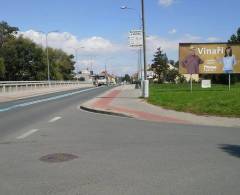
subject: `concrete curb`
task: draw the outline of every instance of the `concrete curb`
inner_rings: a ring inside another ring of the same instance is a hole
[[[133,117],[132,117],[126,114],[114,112],[113,111],[109,111],[97,109],[92,108],[87,106],[82,105],[81,104],[80,109],[90,112],[96,113],[109,115],[122,117],[129,118],[135,118]]]
[[[108,115],[115,116],[123,117],[128,118],[135,118],[131,116],[130,116],[127,114],[121,113],[110,111],[98,109],[91,107],[90,104],[96,97],[86,102],[81,105],[80,104],[80,109],[90,112],[95,113]],[[117,85],[103,93],[98,96],[103,96],[113,89],[120,86],[121,85]]]

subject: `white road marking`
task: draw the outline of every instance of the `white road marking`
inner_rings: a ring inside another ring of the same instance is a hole
[[[100,87],[96,88],[90,88],[78,91],[68,93],[62,94],[64,95],[59,95],[43,99],[41,99],[33,101],[22,103],[18,104],[3,108],[0,109],[0,112],[4,112],[14,109],[21,107],[25,107],[36,104],[50,101],[56,100],[67,97],[72,96],[76,94],[80,94],[81,93],[90,91],[95,90],[99,88],[101,88],[103,87]]]
[[[38,129],[34,129],[32,130],[31,130],[25,133],[18,137],[16,138],[19,139],[23,139],[29,136],[38,131],[40,130]]]
[[[63,118],[58,116],[53,118],[48,122],[51,123],[56,122],[57,121],[61,119],[61,118]]]

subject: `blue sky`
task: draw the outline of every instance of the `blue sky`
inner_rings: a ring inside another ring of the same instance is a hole
[[[23,34],[28,37],[39,43],[39,37],[32,32],[37,31],[44,31],[59,30],[59,33],[49,37],[51,46],[59,47],[71,53],[70,47],[78,47],[78,44],[82,44],[85,48],[90,47],[84,51],[79,51],[78,55],[81,68],[89,65],[89,57],[83,56],[91,56],[92,62],[96,69],[100,70],[103,63],[109,63],[113,73],[117,73],[134,72],[136,68],[136,52],[132,51],[127,48],[127,38],[129,30],[139,27],[140,0],[43,0],[39,1],[29,0],[1,0],[0,13],[0,20],[5,20],[11,25],[18,26]],[[220,41],[226,41],[240,26],[239,22],[240,14],[239,10],[240,4],[240,0],[145,0],[146,10],[146,29],[148,37],[148,62],[151,62],[152,55],[156,47],[162,47],[170,59],[177,60],[178,51],[177,46],[178,42],[197,42]],[[122,4],[135,9],[133,10],[120,10]],[[68,36],[68,41],[64,40]],[[96,44],[93,43],[97,40]]]

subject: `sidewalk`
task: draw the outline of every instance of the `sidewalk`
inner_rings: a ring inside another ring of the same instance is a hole
[[[171,123],[184,124],[188,124],[203,125],[212,126],[235,127],[240,127],[240,118],[217,117],[213,116],[200,116],[193,114],[164,109],[160,107],[149,104],[144,100],[139,98],[141,94],[141,89],[135,89],[133,85],[124,85],[115,88],[87,102],[82,105],[81,108],[86,110],[103,113],[115,115],[126,116],[136,118],[142,120]]]
[[[37,89],[21,91],[13,92],[0,93],[0,103],[3,102],[13,101],[16,100],[23,99],[36,96],[43,95],[47,94],[52,93],[58,92],[71,90],[80,88],[89,87],[93,87],[93,85],[91,84],[81,84],[83,85],[73,86],[69,86],[53,87],[47,88],[49,87],[41,88],[37,88]]]

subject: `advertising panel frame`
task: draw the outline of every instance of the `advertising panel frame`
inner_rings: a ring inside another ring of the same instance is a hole
[[[179,44],[179,50],[178,54],[179,60],[179,73],[182,74],[188,74],[190,73],[182,73],[180,70],[181,67],[182,68],[181,62],[182,64],[181,57],[181,47],[186,46],[184,47],[188,46],[190,47],[196,45],[218,45],[235,46],[239,46],[240,49],[240,43],[236,43],[222,42],[193,42],[182,42],[180,43]],[[231,88],[231,74],[240,74],[240,70],[239,72],[231,72],[227,73],[223,72],[214,72],[204,73],[199,71],[198,75],[199,74],[205,75],[210,74],[228,74],[229,92]],[[191,91],[192,93],[192,74],[190,74],[190,78]],[[240,59],[238,59],[239,60],[240,62]]]

